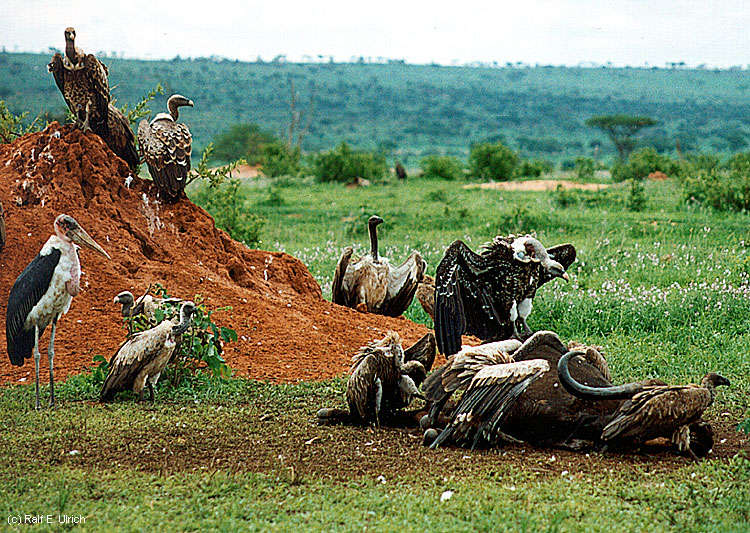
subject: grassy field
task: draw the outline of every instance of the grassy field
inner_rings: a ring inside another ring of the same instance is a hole
[[[684,206],[675,182],[646,183],[646,210],[634,212],[627,184],[597,193],[542,193],[465,190],[460,183],[416,180],[354,190],[302,180],[284,180],[262,186],[250,183],[241,189],[243,207],[265,218],[262,247],[287,251],[303,260],[329,297],[332,272],[342,248],[349,243],[366,250],[365,218],[375,212],[383,217],[380,252],[397,261],[415,247],[423,253],[432,275],[445,247],[456,238],[468,239],[474,248],[495,235],[535,230],[546,245],[572,241],[579,253],[568,285],[558,280],[541,290],[529,321],[531,328],[556,330],[563,339],[604,345],[616,383],[657,376],[675,384],[697,380],[707,371],[717,371],[732,380],[732,388],[722,390],[706,416],[728,442],[716,442],[715,458],[696,463],[662,451],[625,455],[593,452],[586,454],[514,446],[477,453],[454,449],[432,451],[422,448],[420,431],[408,428],[374,429],[317,427],[312,419],[321,405],[342,405],[345,380],[280,386],[237,379],[217,381],[198,376],[174,391],[164,382],[155,405],[120,402],[105,407],[94,402],[98,392],[94,376],[78,376],[61,385],[59,409],[34,413],[31,386],[0,388],[0,488],[2,519],[19,514],[83,515],[90,530],[320,530],[357,530],[686,531],[747,531],[750,526],[750,458],[747,441],[735,428],[750,412],[750,245],[747,214],[717,213]],[[406,312],[410,319],[430,323],[417,303]]]

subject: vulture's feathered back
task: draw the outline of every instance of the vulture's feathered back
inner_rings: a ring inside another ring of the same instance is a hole
[[[449,246],[437,269],[436,275],[435,318],[435,331],[439,350],[447,356],[460,351],[462,334],[472,334],[485,341],[519,337],[515,320],[520,316],[525,320],[524,307],[530,313],[532,299],[540,285],[556,277],[567,277],[565,269],[575,258],[575,249],[570,245],[562,245],[546,251],[534,237],[502,237],[498,236],[477,254],[461,241],[457,240]],[[560,263],[553,258],[558,256],[565,261]]]
[[[107,141],[109,131],[108,116],[108,107],[110,100],[110,95],[108,81],[108,71],[105,65],[92,54],[86,54],[74,46],[76,34],[74,28],[66,28],[65,32],[66,48],[64,57],[58,53],[54,55],[48,66],[62,95],[71,112],[76,118],[79,123],[90,129]]]
[[[135,170],[139,163],[139,156],[136,147],[135,136],[130,127],[129,121],[119,109],[110,103],[108,106],[108,135],[105,141],[115,154],[125,161],[131,170]]]
[[[353,256],[353,248],[346,247],[336,267],[332,288],[332,302],[362,311],[394,317],[402,315],[410,304],[426,269],[426,264],[419,253],[415,251],[399,266],[392,266],[388,260],[378,254],[377,226],[384,221],[381,217],[373,216],[367,221],[371,245],[370,253],[360,258]]]
[[[167,102],[169,113],[158,113],[150,123],[145,120],[141,121],[138,128],[138,144],[141,155],[148,168],[161,197],[168,201],[175,201],[183,195],[191,165],[192,137],[188,127],[184,124],[177,122],[179,115],[178,107],[187,106],[193,107],[193,102],[182,95],[172,95]]]

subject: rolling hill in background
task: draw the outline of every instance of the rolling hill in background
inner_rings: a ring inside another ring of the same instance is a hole
[[[197,150],[234,124],[253,122],[282,136],[289,121],[290,79],[299,95],[297,109],[308,112],[312,101],[312,118],[303,148],[309,151],[331,148],[343,140],[362,148],[379,148],[414,165],[427,153],[446,153],[464,158],[471,143],[486,140],[500,140],[529,156],[558,161],[594,153],[594,144],[601,143],[601,156],[613,155],[613,149],[602,133],[583,125],[591,115],[621,113],[652,116],[661,124],[646,131],[642,142],[667,152],[673,151],[677,139],[684,151],[732,152],[746,150],[750,129],[750,71],[623,68],[517,67],[452,67],[395,63],[388,64],[244,62],[205,58],[156,61],[104,58],[110,72],[110,85],[118,105],[133,104],[160,82],[168,94],[181,93],[195,100],[195,108],[185,110],[181,117],[192,129]],[[65,115],[65,104],[46,66],[51,54],[4,53],[0,53],[0,96],[14,113],[29,111],[31,117],[45,112],[57,118]],[[163,111],[166,95],[152,105],[153,111]]]

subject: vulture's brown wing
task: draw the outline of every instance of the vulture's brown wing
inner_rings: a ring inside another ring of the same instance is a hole
[[[437,353],[435,337],[433,333],[429,332],[418,341],[404,351],[404,361],[407,362],[414,360],[419,361],[427,373],[431,370]]]
[[[435,289],[435,279],[425,274],[422,281],[418,285],[416,293],[416,297],[425,311],[434,322]]]
[[[105,65],[101,62],[92,54],[86,54],[82,61],[84,68],[85,76],[95,109],[89,110],[90,118],[90,126],[93,131],[105,139],[109,134],[109,126],[108,122],[110,97],[108,81],[108,71]]]
[[[572,244],[562,244],[547,249],[547,252],[551,259],[560,263],[566,271],[576,259],[576,250]],[[541,287],[541,286],[554,278],[548,273],[544,269],[540,269],[540,277],[537,287]]]
[[[351,258],[353,253],[353,248],[350,246],[345,248],[337,264],[334,275],[332,286],[332,302],[344,306],[351,307],[351,299],[347,293],[343,290],[343,280]]]
[[[379,308],[380,314],[387,316],[398,317],[404,313],[411,303],[417,290],[419,283],[422,279],[426,268],[426,264],[419,253],[414,252],[401,266],[394,268],[391,267],[388,273],[388,286],[385,299]]]
[[[161,195],[170,200],[176,200],[181,196],[187,183],[187,179],[191,166],[191,150],[192,138],[187,126],[165,119],[154,121],[144,129],[142,120],[138,130],[139,147],[153,179]]]
[[[517,398],[536,380],[549,370],[549,365],[546,360],[537,359],[526,361],[486,366],[476,374],[467,390],[462,397],[454,413],[450,423],[431,444],[431,448],[436,448],[447,441],[463,445],[470,444],[474,448],[482,441],[493,445],[502,431],[502,422]]]
[[[678,428],[696,421],[711,402],[711,395],[708,389],[693,385],[681,386],[653,387],[637,394],[623,404],[602,432],[602,440],[609,441],[615,439],[634,439],[642,442],[660,436],[668,437]]]
[[[108,125],[109,135],[105,140],[111,149],[122,159],[126,162],[131,170],[135,170],[139,163],[139,159],[135,143],[135,137],[130,127],[128,119],[124,116],[122,112],[113,105],[109,103],[108,108]]]
[[[63,58],[60,53],[55,53],[48,65],[48,69],[52,74],[57,86],[64,98],[65,96],[64,81],[64,73]]]
[[[459,239],[450,245],[437,268],[435,284],[436,289],[435,306],[435,332],[439,352],[450,356],[461,349],[461,335],[465,333],[474,335],[485,341],[509,337],[503,329],[509,320],[507,312],[518,291],[519,273],[528,268],[537,268],[538,262],[520,262],[513,259],[513,251],[508,241],[497,238],[479,254],[474,252]]]

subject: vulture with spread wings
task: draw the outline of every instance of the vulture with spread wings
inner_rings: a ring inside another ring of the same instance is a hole
[[[522,326],[525,338],[532,334],[525,322],[532,309],[532,300],[540,286],[557,277],[569,279],[565,271],[575,259],[575,248],[568,243],[547,249],[533,236],[511,237],[497,237],[491,242],[485,245],[480,253],[475,253],[463,242],[458,240],[451,244],[437,268],[435,286],[435,331],[439,351],[448,356],[461,350],[461,334],[473,334],[484,341],[521,337],[518,330],[518,325]]]

